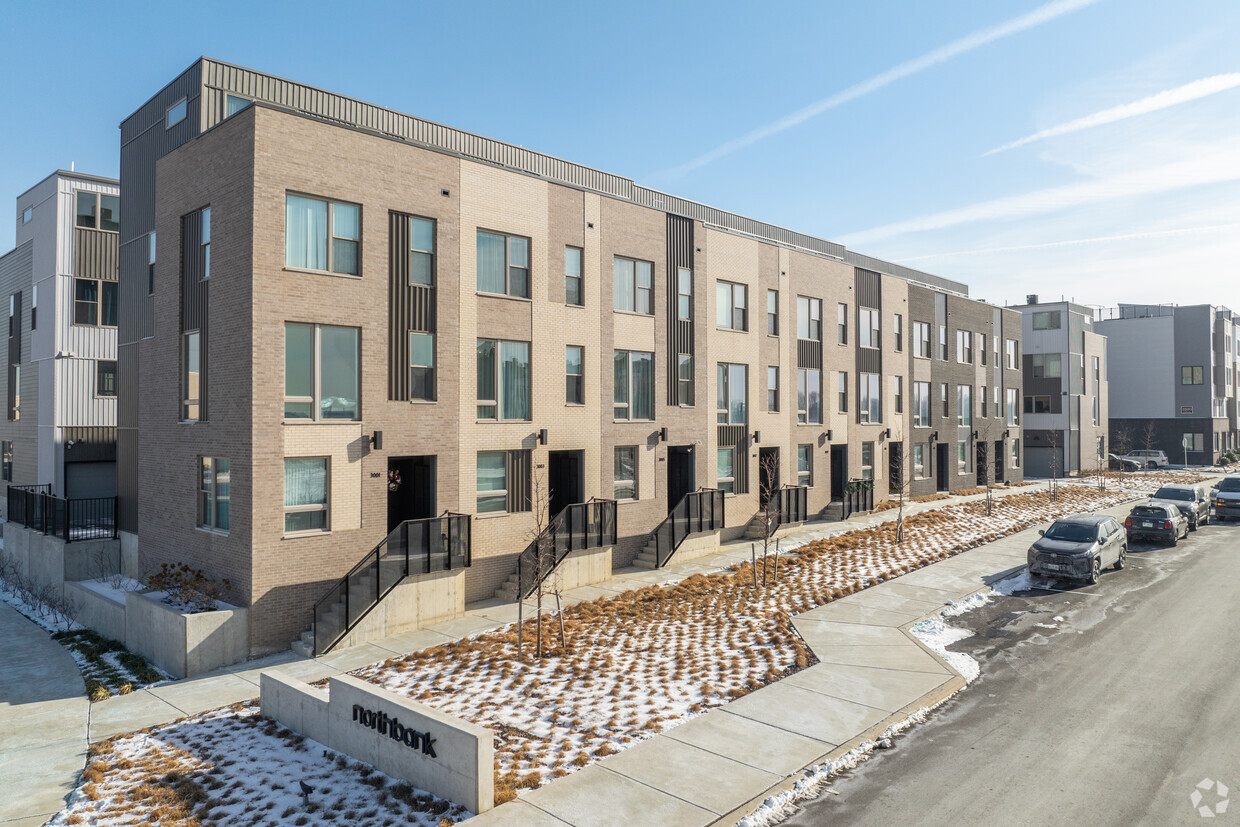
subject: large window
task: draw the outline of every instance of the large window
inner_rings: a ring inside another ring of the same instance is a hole
[[[359,275],[360,220],[361,206],[290,194],[286,194],[286,266],[351,275]]]
[[[286,534],[327,531],[330,527],[329,512],[329,460],[325,457],[308,457],[304,458],[286,458],[284,462],[284,514]]]
[[[526,342],[484,339],[478,339],[476,348],[477,360],[477,419],[482,420],[531,420],[531,399],[530,343]]]
[[[37,284],[32,284],[31,295],[31,331],[37,330],[37,326],[38,294],[39,292]]]
[[[410,367],[411,373],[410,396],[411,400],[432,401],[436,400],[435,363],[435,337],[433,333],[419,332],[410,332]]]
[[[1204,378],[1203,366],[1182,366],[1181,371],[1181,385],[1199,385],[1203,384]]]
[[[117,232],[119,228],[119,196],[79,190],[76,194],[76,214],[75,223],[77,227]]]
[[[693,300],[693,285],[692,270],[682,267],[677,269],[677,317],[682,320],[691,320],[693,316],[692,310]]]
[[[928,323],[915,321],[913,324],[915,355],[927,359],[931,357],[930,325]]]
[[[583,358],[584,350],[583,346],[567,345],[566,350],[566,403],[576,405],[584,404],[584,395]]]
[[[201,384],[200,345],[200,336],[196,330],[183,334],[181,359],[182,365],[182,394],[181,417],[182,421],[197,421],[200,417]]]
[[[772,290],[767,290],[767,331],[768,335],[776,336],[779,335],[779,296],[778,291]]]
[[[508,456],[506,451],[489,451],[477,453],[476,480],[476,509],[478,514],[507,512],[508,493],[507,462]]]
[[[614,420],[654,420],[654,370],[653,353],[616,350],[614,358]]]
[[[1199,452],[1204,450],[1204,433],[1183,433],[1181,443],[1182,448],[1188,451]]]
[[[117,393],[117,362],[113,360],[99,360],[97,364],[96,379],[96,395],[102,397],[115,397]]]
[[[881,379],[879,374],[863,373],[860,375],[859,390],[860,395],[859,406],[859,422],[877,423],[882,421],[881,406]]]
[[[651,262],[624,258],[616,256],[614,260],[614,306],[616,310],[631,312],[647,315],[653,315],[653,266]]]
[[[476,237],[476,256],[477,288],[479,292],[507,295],[524,298],[530,298],[530,240],[524,237],[507,235],[479,230]]]
[[[285,420],[360,420],[360,332],[357,328],[290,323],[286,325],[285,368]]]
[[[968,443],[960,440],[957,444],[957,470],[959,474],[967,473],[969,469],[969,458]]]
[[[1006,416],[1006,424],[1011,425],[1017,425],[1019,418],[1017,400],[1017,389],[1009,388],[1005,390]]]
[[[947,383],[940,383],[940,390],[941,414],[944,418],[950,417],[949,402],[949,391]]]
[[[802,444],[797,446],[797,485],[809,487],[813,485],[813,446],[809,444]]]
[[[677,354],[677,399],[679,405],[690,406],[694,405],[694,367],[692,354]]]
[[[822,335],[822,303],[820,299],[801,296],[797,296],[797,338],[812,341],[821,341]]]
[[[1060,329],[1061,325],[1061,315],[1059,311],[1046,311],[1032,313],[1032,330],[1045,330]]]
[[[1062,366],[1061,353],[1051,353],[1049,354],[1033,354],[1030,359],[1033,378],[1061,378]]]
[[[74,324],[97,326],[118,326],[118,282],[85,278],[74,278]]]
[[[436,223],[431,219],[412,217],[410,221],[410,262],[409,271],[411,284],[430,285],[435,284],[435,247]]]
[[[222,458],[200,457],[200,483],[198,511],[198,526],[222,532],[228,532],[230,521],[230,465],[228,459]]]
[[[583,283],[583,249],[566,245],[565,252],[565,286],[566,304],[580,306],[584,304]]]
[[[847,344],[848,338],[848,305],[840,302],[837,306],[837,344]]]
[[[1028,414],[1032,413],[1036,414],[1051,413],[1050,400],[1049,396],[1042,395],[1040,396],[1024,396],[1024,412]]]
[[[839,372],[837,375],[837,399],[838,403],[837,408],[838,412],[843,413],[848,411],[848,372]]]
[[[861,478],[865,480],[874,480],[874,459],[875,443],[871,441],[862,442],[861,457]]]
[[[947,329],[946,325],[938,325],[938,359],[946,362],[949,358],[949,349],[947,335]]]
[[[971,395],[972,387],[969,385],[957,385],[957,415],[959,426],[972,426],[972,408]]]
[[[735,493],[735,447],[717,448],[717,487],[727,493]]]
[[[153,231],[148,234],[148,261],[147,265],[148,285],[148,295],[153,295],[155,291],[155,275],[156,253],[156,232]]]
[[[915,443],[912,447],[913,477],[916,479],[924,479],[926,475],[925,459],[926,447],[923,443]]]
[[[717,423],[722,424],[747,424],[747,364],[737,364],[719,363],[717,367]]]
[[[718,281],[716,285],[716,300],[717,324],[719,328],[741,331],[747,330],[747,285]]]
[[[913,425],[919,427],[929,427],[931,423],[931,384],[927,382],[913,382]]]
[[[1010,467],[1015,468],[1019,468],[1021,455],[1020,444],[1021,443],[1020,439],[1013,439],[1011,444]]]
[[[816,369],[800,368],[797,372],[797,421],[801,424],[822,424],[822,372]]]
[[[1008,338],[1005,342],[1006,368],[1011,369],[1019,369],[1019,364],[1018,343],[1014,340]]]
[[[859,328],[860,346],[870,348],[881,348],[880,315],[879,310],[862,307],[859,311]]]
[[[767,366],[767,411],[776,412],[779,410],[779,368],[776,366]]]
[[[638,500],[638,485],[637,446],[619,446],[614,449],[614,490],[613,497],[617,500]]]
[[[973,335],[971,331],[957,329],[957,362],[964,364],[972,364],[974,360],[973,349]]]

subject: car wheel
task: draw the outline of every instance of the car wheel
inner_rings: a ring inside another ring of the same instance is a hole
[[[1152,470],[1157,470],[1158,466],[1157,462],[1153,461],[1149,461],[1147,464],[1147,469]]]
[[[1125,567],[1127,550],[1126,546],[1122,546],[1121,548],[1116,562],[1113,568],[1117,571],[1121,570]]]
[[[1197,521],[1191,521],[1189,524],[1189,531],[1196,531],[1198,527]]]
[[[1170,546],[1174,547],[1178,545],[1179,537],[1178,531],[1173,533],[1170,542]]]
[[[1099,580],[1101,572],[1101,557],[1099,556],[1094,558],[1088,582],[1089,585],[1096,585]]]

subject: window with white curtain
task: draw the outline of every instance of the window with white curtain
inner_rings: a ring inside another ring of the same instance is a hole
[[[329,514],[329,459],[325,457],[303,457],[299,458],[286,458],[284,462],[284,498],[285,534],[328,531],[330,527]]]
[[[812,341],[821,341],[822,321],[822,303],[820,299],[802,296],[797,296],[797,339]]]
[[[565,251],[566,304],[580,306],[584,304],[584,297],[582,289],[583,275],[583,251],[580,247],[566,246]]]
[[[410,217],[410,284],[433,285],[435,280],[435,221],[426,218]]]
[[[424,401],[434,401],[436,397],[435,368],[435,337],[433,333],[419,332],[410,332],[410,369],[411,373],[410,396],[411,400]]]
[[[877,348],[881,347],[880,320],[880,312],[876,309],[861,307],[859,311],[859,327],[860,347]]]
[[[677,269],[677,318],[687,320],[692,320],[693,288],[692,270],[682,267]]]
[[[819,369],[798,368],[797,373],[797,420],[799,424],[822,424],[822,373]]]
[[[476,253],[477,291],[485,293],[491,293],[526,298],[530,298],[530,242],[529,238],[477,230]]]
[[[717,313],[717,327],[730,330],[747,331],[747,285],[721,281],[717,281],[716,309]]]
[[[614,308],[621,311],[632,312],[647,315],[653,315],[653,263],[616,256],[613,261],[614,279]]]
[[[502,421],[519,420],[531,420],[531,389],[530,346],[528,342],[482,339],[477,341],[477,419]]]
[[[615,420],[654,420],[654,370],[653,353],[617,350],[614,357],[614,405],[613,412]]]
[[[972,426],[972,411],[971,396],[972,386],[968,385],[957,385],[957,412],[958,424],[961,426]]]
[[[286,193],[286,266],[351,275],[359,275],[360,221],[361,206]]]
[[[881,406],[881,379],[879,374],[860,373],[859,389],[860,397],[858,410],[860,422],[878,423],[882,421]]]
[[[917,427],[929,427],[931,423],[931,386],[929,382],[913,382],[913,425]]]
[[[682,354],[677,354],[677,400],[679,405],[694,406],[694,370],[692,354]]]

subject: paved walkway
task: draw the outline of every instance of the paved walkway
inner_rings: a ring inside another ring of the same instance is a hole
[[[0,602],[0,825],[40,825],[63,807],[65,797],[73,788],[86,759],[89,706],[79,668],[67,650],[6,603]]]

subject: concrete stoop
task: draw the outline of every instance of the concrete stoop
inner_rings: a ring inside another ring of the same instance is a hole
[[[665,564],[681,563],[716,553],[721,549],[720,530],[689,534]],[[631,564],[635,567],[650,570],[657,569],[657,547],[652,536]]]

